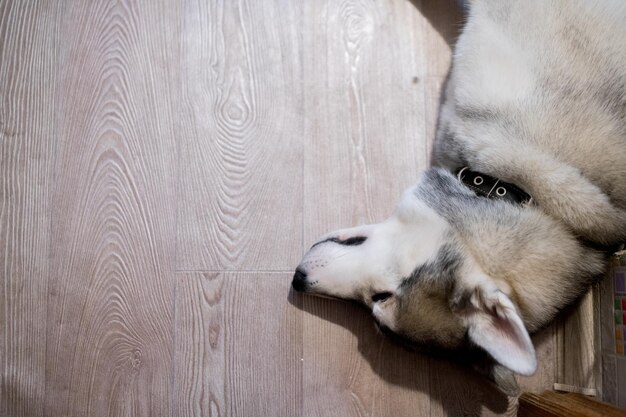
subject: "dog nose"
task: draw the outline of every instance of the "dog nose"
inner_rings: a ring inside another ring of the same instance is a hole
[[[292,284],[292,286],[294,290],[299,292],[304,291],[307,286],[307,282],[306,280],[307,274],[303,271],[300,269],[296,269],[293,279]]]

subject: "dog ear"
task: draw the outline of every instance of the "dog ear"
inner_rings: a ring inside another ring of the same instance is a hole
[[[519,374],[526,375],[532,375],[536,368],[536,359],[534,347],[522,320],[510,298],[497,288],[491,279],[484,280],[471,291],[464,291],[453,305],[453,309],[465,320],[468,326],[468,336],[472,342],[486,351],[500,364]]]

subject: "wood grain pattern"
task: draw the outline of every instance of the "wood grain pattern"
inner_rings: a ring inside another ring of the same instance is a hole
[[[517,379],[521,390],[525,392],[540,393],[544,391],[553,389],[553,385],[557,377],[557,349],[556,336],[558,327],[558,323],[554,323],[532,336],[536,352],[538,364],[536,373],[532,376],[528,377],[518,376]]]
[[[304,53],[305,91],[316,91],[315,95],[305,95],[304,196],[311,196],[304,206],[304,244],[309,245],[318,237],[336,228],[383,220],[391,213],[402,191],[416,180],[418,172],[427,165],[424,135],[424,117],[423,62],[420,53],[422,38],[419,13],[410,3],[401,1],[382,3],[363,1],[306,1],[305,12],[304,44],[308,46]],[[305,297],[302,307],[308,314],[303,317],[304,381],[304,416],[428,415],[430,410],[428,373],[429,361],[425,357],[408,353],[376,334],[368,313],[351,305]]]
[[[540,395],[525,393],[520,397],[520,402],[519,417],[560,417],[564,416],[571,417],[626,417],[626,410],[620,409],[612,405],[578,393],[558,393],[551,391],[547,391]]]
[[[435,162],[432,154],[434,145],[439,112],[438,112],[445,86],[445,78],[434,76],[427,76],[425,79],[424,93],[425,97],[425,149],[426,155],[428,155],[431,163]]]
[[[256,270],[289,269],[297,262],[301,238],[302,180],[302,92],[298,37],[296,33],[300,11],[296,3],[247,1],[235,2],[209,2],[198,0],[185,2],[182,66],[183,80],[183,109],[181,121],[181,176],[179,197],[178,254],[178,269],[252,269]],[[266,250],[269,243],[274,250]]]
[[[173,294],[172,275],[174,258],[176,149],[174,139],[174,115],[177,79],[174,65],[178,62],[176,25],[168,24],[171,18],[175,23],[178,10],[175,2],[128,3],[83,1],[61,10],[57,50],[64,70],[55,98],[56,134],[58,142],[51,228],[52,243],[48,305],[46,388],[46,414],[53,416],[123,415],[146,416],[170,415],[171,397]]]
[[[55,143],[49,132],[54,129],[53,102],[56,74],[56,58],[53,47],[57,16],[50,4],[37,7],[32,3],[4,1],[0,3],[0,286],[0,353],[1,357],[0,416],[42,416],[45,410],[43,400],[45,388],[46,297],[48,269],[50,208],[49,199]]]
[[[302,385],[303,373],[301,316],[287,299],[289,292],[290,274],[284,273],[182,273],[177,275],[176,332],[175,410],[177,416],[286,416],[302,415]]]
[[[304,207],[304,244],[308,245],[321,235],[335,228],[382,220],[390,215],[402,191],[416,180],[419,170],[426,167],[427,158],[424,152],[424,97],[421,73],[423,66],[419,54],[421,35],[417,10],[408,2],[394,1],[387,4],[348,0],[307,2],[304,14],[308,16],[304,42],[308,47],[304,56],[305,90],[317,92],[305,98],[304,195],[310,196]]]
[[[612,257],[609,264],[609,268],[603,280],[598,284],[597,289],[599,308],[597,319],[600,321],[600,340],[598,344],[598,348],[600,352],[596,351],[601,361],[600,379],[595,384],[600,386],[601,394],[599,398],[606,402],[613,404],[619,404],[619,384],[615,345],[614,295],[614,278],[615,268],[619,267],[620,263],[618,257]]]
[[[428,415],[430,410],[428,371],[429,363],[426,357],[409,352],[390,342],[375,330],[370,315],[363,309],[352,304],[303,296],[296,296],[301,299],[303,311],[307,313],[303,318],[303,349],[304,369],[303,392],[304,416],[382,416],[403,415],[409,412],[415,415]]]
[[[594,308],[594,293],[597,289],[586,294],[580,301],[576,307],[561,317],[556,336],[556,360],[558,364],[556,382],[575,387],[597,389],[601,393],[600,363],[599,328],[599,321]]]
[[[451,1],[389,0],[233,1],[125,0],[49,2],[1,1],[0,6],[0,334],[0,416],[396,416],[515,415],[517,400],[502,398],[480,376],[453,363],[406,351],[377,334],[368,311],[355,305],[292,294],[289,288],[292,271],[306,247],[330,229],[382,220],[391,213],[402,191],[413,183],[429,161],[441,89],[461,16]],[[577,356],[557,343],[555,326],[535,336],[540,366],[537,375],[519,380],[523,389],[536,392],[550,388],[557,374],[571,379],[566,368]],[[575,329],[588,329],[584,315]]]

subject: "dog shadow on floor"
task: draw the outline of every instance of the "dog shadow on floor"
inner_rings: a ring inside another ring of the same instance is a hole
[[[390,341],[376,330],[370,313],[364,308],[354,303],[324,299],[295,293],[291,290],[288,297],[289,302],[299,310],[348,330],[357,338],[358,353],[367,361],[373,372],[388,383],[425,394],[430,398],[432,410],[439,407],[448,415],[481,415],[485,408],[494,413],[503,413],[509,409],[509,400],[514,401],[502,393],[485,378],[474,371],[460,364],[411,351]],[[338,345],[338,355],[346,358],[344,346]],[[306,337],[307,328],[306,324],[302,327]]]
[[[467,2],[459,0],[407,0],[412,4],[437,32],[446,43],[452,48],[457,40],[465,20],[465,11],[462,4]]]

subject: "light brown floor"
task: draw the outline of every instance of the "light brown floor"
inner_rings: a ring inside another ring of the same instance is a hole
[[[504,413],[515,401],[500,397],[477,376],[450,363],[401,350],[377,334],[366,311],[352,305],[290,294],[291,274],[303,252],[319,235],[335,228],[380,220],[390,213],[402,190],[413,182],[428,163],[441,85],[449,64],[450,46],[461,23],[461,13],[448,1],[371,0],[0,1],[0,245],[2,382],[0,416],[431,416]],[[525,388],[540,391],[553,383],[555,346],[551,328],[537,338],[543,365],[535,377],[522,381]]]

